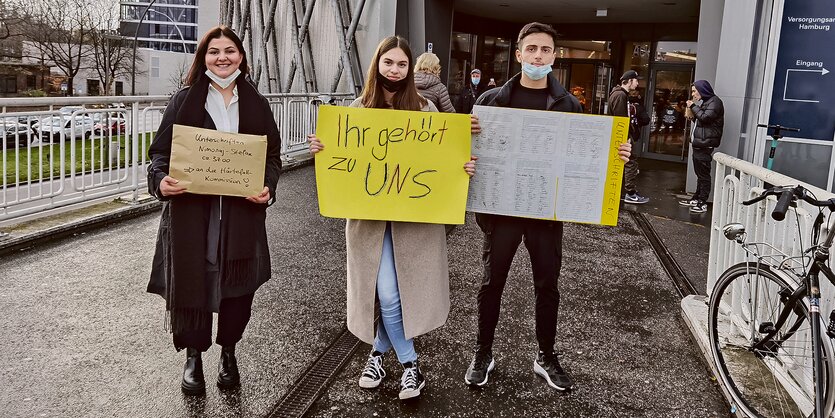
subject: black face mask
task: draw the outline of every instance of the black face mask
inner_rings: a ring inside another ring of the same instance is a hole
[[[377,81],[381,83],[384,89],[391,93],[395,93],[403,90],[406,85],[408,80],[408,76],[402,79],[397,81],[393,81],[384,76],[378,72],[377,75]]]

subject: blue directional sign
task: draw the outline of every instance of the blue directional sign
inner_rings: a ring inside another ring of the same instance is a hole
[[[835,134],[835,72],[835,29],[835,3],[831,0],[785,0],[772,95],[769,123],[802,129],[799,133],[792,133],[791,137],[832,141]]]

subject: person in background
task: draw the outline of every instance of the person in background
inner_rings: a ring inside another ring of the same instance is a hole
[[[497,84],[494,77],[493,79],[491,76],[487,85],[487,90],[497,87]]]
[[[426,379],[420,369],[414,338],[442,326],[446,321],[450,308],[448,263],[445,228],[443,224],[348,219],[346,223],[347,281],[347,328],[362,341],[373,345],[358,381],[360,387],[368,389],[378,388],[386,374],[383,365],[383,356],[393,349],[402,368],[399,398],[403,400],[419,397],[426,384]],[[398,36],[390,36],[380,41],[369,68],[362,94],[349,106],[354,107],[417,111],[437,111],[434,105],[418,93],[414,81],[411,49],[406,40]],[[316,135],[308,135],[309,149],[315,156],[325,147]],[[474,157],[462,164],[465,172],[472,177],[475,171]],[[473,134],[480,132],[477,117],[471,116]],[[380,318],[375,327],[375,299],[379,300]]]
[[[254,292],[272,276],[265,224],[266,208],[275,201],[277,183],[281,166],[279,131],[269,103],[246,78],[249,72],[247,57],[240,39],[230,28],[221,25],[210,29],[199,43],[184,87],[170,99],[148,152],[151,162],[147,172],[149,193],[164,202],[148,291],[164,297],[175,350],[187,349],[181,387],[186,395],[198,395],[206,392],[201,353],[211,348],[213,312],[218,313],[217,344],[221,346],[217,383],[220,388],[234,388],[240,381],[235,348],[250,319]],[[264,187],[248,198],[225,196],[192,194],[169,175],[173,124],[244,134],[267,135]]]
[[[476,101],[482,93],[486,90],[486,86],[481,83],[481,71],[478,69],[473,69],[470,73],[470,81],[467,87],[460,93],[455,107],[459,113],[470,114],[472,113],[472,109]]]
[[[629,142],[633,143],[640,140],[639,130],[633,129],[633,121],[636,117],[635,112],[635,107],[629,103],[628,96],[629,92],[637,89],[639,76],[637,72],[633,70],[629,70],[624,73],[620,79],[620,84],[611,91],[608,101],[608,111],[609,115],[627,117],[630,119]],[[631,204],[646,204],[651,199],[640,195],[637,191],[636,180],[639,172],[638,161],[633,157],[624,165],[623,182],[624,193],[623,202]]]
[[[415,62],[414,75],[415,85],[419,93],[425,98],[431,101],[440,112],[455,113],[455,110],[450,99],[448,90],[443,84],[439,77],[441,71],[440,60],[434,53],[428,52],[420,55]]]
[[[697,180],[697,188],[691,199],[680,201],[680,205],[690,207],[689,211],[693,213],[703,213],[707,211],[707,200],[709,196],[711,187],[711,163],[713,150],[720,145],[724,126],[724,109],[722,100],[717,96],[709,82],[705,80],[697,80],[691,87],[692,100],[687,101],[688,114],[692,112],[692,117],[694,124],[692,131],[692,161]]]

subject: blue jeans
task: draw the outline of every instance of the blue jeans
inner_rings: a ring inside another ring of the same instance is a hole
[[[414,346],[413,339],[406,340],[404,331],[402,313],[393,250],[391,224],[387,223],[382,249],[382,253],[376,285],[378,299],[380,303],[381,319],[378,323],[373,349],[384,354],[393,347],[400,363],[412,362],[418,358]]]

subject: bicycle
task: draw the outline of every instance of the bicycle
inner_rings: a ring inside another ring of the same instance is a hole
[[[829,250],[835,238],[835,224],[827,221],[828,228],[823,243],[819,244],[820,231],[825,219],[824,208],[832,215],[835,210],[835,198],[823,201],[817,200],[811,192],[801,186],[791,187],[773,187],[743,204],[751,205],[771,196],[779,197],[771,218],[782,222],[790,205],[800,199],[818,208],[819,212],[814,222],[810,249],[802,250],[800,256],[789,256],[766,242],[745,242],[746,234],[743,224],[733,223],[724,226],[723,233],[727,239],[737,242],[746,252],[747,261],[729,267],[717,280],[708,303],[708,330],[714,365],[731,398],[732,412],[754,417],[830,417],[835,403],[835,351],[832,340],[835,336],[835,309],[830,315],[830,324],[826,325],[820,313],[820,272],[835,285],[835,275],[828,266]]]

